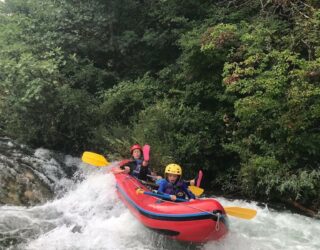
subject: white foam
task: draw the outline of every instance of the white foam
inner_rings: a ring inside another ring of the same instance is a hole
[[[23,249],[34,250],[43,249],[54,250],[61,249],[65,250],[110,249],[167,249],[244,250],[262,250],[281,249],[298,250],[302,249],[311,250],[320,249],[320,221],[288,212],[277,212],[266,207],[260,207],[254,202],[247,202],[239,200],[232,201],[221,198],[216,198],[225,206],[235,206],[251,208],[258,210],[256,218],[249,220],[240,219],[230,216],[230,232],[225,238],[218,242],[209,242],[201,246],[195,246],[178,243],[146,229],[129,211],[118,198],[116,194],[114,176],[108,172],[108,168],[97,168],[84,164],[80,164],[79,169],[72,182],[66,182],[67,187],[63,195],[43,205],[29,208],[24,207],[6,206],[0,206],[0,232],[9,235],[14,235],[28,241],[8,249]],[[75,159],[69,158],[72,165]]]
[[[204,249],[231,250],[241,249],[252,250],[268,250],[281,249],[296,250],[300,249],[313,250],[320,250],[320,238],[317,236],[320,235],[320,221],[289,212],[278,212],[273,210],[269,210],[267,207],[261,208],[254,202],[247,202],[239,200],[229,201],[222,198],[217,199],[225,206],[236,206],[257,209],[257,216],[253,219],[249,220],[245,220],[229,216],[230,220],[230,233],[221,242],[210,242],[204,245]]]
[[[102,173],[100,169],[88,175],[86,179],[69,192],[62,198],[46,204],[41,208],[45,210],[53,210],[60,215],[58,220],[56,220],[56,228],[41,235],[36,239],[27,244],[26,249],[93,249],[151,249],[146,247],[138,241],[133,240],[146,230],[130,213],[119,200],[115,191],[115,181],[113,175]]]

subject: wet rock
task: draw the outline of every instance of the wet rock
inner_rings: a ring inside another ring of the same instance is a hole
[[[53,197],[58,185],[60,179],[67,178],[75,172],[75,166],[66,166],[64,163],[64,156],[44,149],[33,150],[23,145],[18,144],[12,141],[8,138],[0,137],[0,204],[21,205],[33,205],[45,202]]]
[[[77,225],[76,225],[72,228],[71,232],[76,233],[81,233],[83,231],[81,226]]]

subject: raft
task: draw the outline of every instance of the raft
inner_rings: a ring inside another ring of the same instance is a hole
[[[220,239],[228,233],[228,218],[222,205],[216,200],[211,198],[197,199],[192,201],[178,202],[174,202],[169,200],[165,200],[165,195],[151,193],[150,190],[137,179],[127,174],[122,173],[120,174],[115,174],[117,192],[120,198],[138,220],[145,226],[150,229],[159,233],[180,241],[199,243]],[[145,191],[145,193],[139,193],[137,189]]]

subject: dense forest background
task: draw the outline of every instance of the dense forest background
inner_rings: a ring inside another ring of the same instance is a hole
[[[184,168],[185,178],[192,177],[200,167],[205,170],[209,188],[254,199],[288,202],[312,209],[320,208],[320,2],[316,0],[216,0],[147,0],[8,0],[0,3],[0,133],[35,147],[44,147],[80,156],[84,150],[94,151],[115,159],[128,156],[129,146],[134,143],[151,144],[152,166],[161,173],[165,164],[173,161],[181,164]]]

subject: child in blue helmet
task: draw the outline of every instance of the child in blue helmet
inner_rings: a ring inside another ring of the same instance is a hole
[[[186,199],[186,195],[190,201],[194,199],[195,199],[195,197],[193,193],[188,190],[187,185],[181,178],[182,172],[182,168],[177,164],[170,164],[166,166],[165,171],[165,178],[163,179],[157,180],[156,182],[159,186],[158,190],[156,191],[160,194],[169,194],[172,201],[174,201],[178,198]]]

